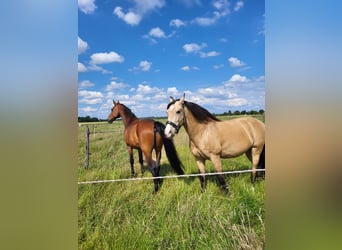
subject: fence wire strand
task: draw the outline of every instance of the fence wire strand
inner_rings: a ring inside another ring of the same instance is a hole
[[[254,170],[238,170],[236,171],[230,171],[222,172],[208,173],[200,174],[202,173],[196,174],[188,174],[180,175],[166,176],[150,177],[130,178],[106,180],[83,181],[79,182],[78,181],[78,185],[87,184],[92,184],[105,183],[116,182],[135,181],[151,180],[158,179],[162,179],[181,178],[191,177],[204,176],[210,176],[224,174],[224,175],[229,174],[230,174],[250,173]],[[265,169],[257,169],[256,172],[265,172]]]

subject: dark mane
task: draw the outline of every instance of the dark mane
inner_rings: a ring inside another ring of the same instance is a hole
[[[131,111],[132,110],[123,104],[121,102],[120,105],[124,108],[123,111],[125,114],[125,115],[130,116],[134,116],[132,117],[137,118],[135,114]]]
[[[202,107],[197,104],[190,102],[185,101],[184,103],[185,107],[189,110],[198,122],[202,123],[206,123],[214,121],[221,121],[209,112],[209,111]]]

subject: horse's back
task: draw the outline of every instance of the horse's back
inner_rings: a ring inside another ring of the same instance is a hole
[[[256,119],[252,117],[240,117],[242,118],[237,118],[226,121],[216,123],[223,151],[231,151],[227,149],[232,149],[232,151],[236,151],[236,154],[242,153],[247,148],[258,145],[263,145],[265,142],[265,125],[261,121]]]

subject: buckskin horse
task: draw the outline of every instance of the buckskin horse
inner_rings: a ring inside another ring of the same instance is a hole
[[[116,103],[113,99],[113,104],[114,104],[108,117],[108,122],[111,123],[118,118],[121,117],[124,125],[124,137],[128,153],[130,157],[131,173],[134,177],[134,164],[133,149],[137,149],[139,154],[139,161],[142,174],[144,173],[143,160],[143,155],[154,178],[159,176],[161,153],[163,145],[165,146],[165,151],[170,164],[177,174],[181,175],[184,174],[181,163],[179,159],[174,145],[172,139],[164,137],[164,133],[165,125],[157,121],[150,119],[138,119],[134,113],[126,106],[118,101]],[[154,179],[154,191],[158,192],[158,179]],[[153,162],[152,155],[153,148],[155,150],[156,160]]]
[[[251,182],[254,183],[256,179],[257,169],[265,169],[265,125],[260,121],[251,117],[238,118],[226,121],[221,121],[210,113],[205,109],[197,104],[191,102],[185,101],[185,93],[182,98],[176,100],[170,96],[170,101],[167,107],[168,119],[164,134],[168,138],[172,138],[183,125],[190,139],[190,149],[195,158],[200,173],[205,174],[205,160],[211,160],[217,172],[222,172],[221,158],[228,158],[240,156],[245,153],[252,164]],[[224,190],[228,191],[223,174],[217,176],[219,183]],[[205,175],[200,176],[202,189],[205,189]]]

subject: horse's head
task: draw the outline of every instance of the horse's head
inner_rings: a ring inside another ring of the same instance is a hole
[[[173,137],[179,130],[184,123],[185,116],[184,111],[185,93],[182,98],[177,100],[176,100],[172,97],[170,97],[170,101],[167,107],[168,120],[166,124],[165,132],[164,132],[166,137],[169,138]]]
[[[119,101],[115,102],[113,99],[113,102],[114,106],[112,107],[111,112],[108,117],[108,119],[107,117],[108,123],[112,123],[114,121],[118,118],[120,117],[120,107],[121,105]]]

